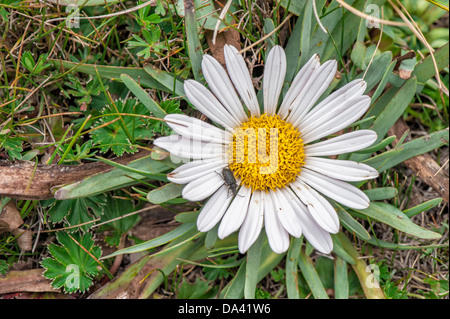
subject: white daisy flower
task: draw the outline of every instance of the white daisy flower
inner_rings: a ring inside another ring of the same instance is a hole
[[[321,64],[318,55],[313,55],[296,76],[280,104],[279,99],[286,73],[286,56],[281,46],[274,46],[267,56],[263,81],[263,108],[260,107],[245,61],[234,47],[225,45],[224,52],[228,74],[218,61],[208,55],[203,56],[202,71],[210,89],[194,80],[185,81],[184,88],[188,99],[197,109],[211,120],[215,125],[185,115],[171,114],[165,117],[166,122],[177,134],[156,139],[154,144],[177,156],[193,160],[180,166],[167,176],[170,181],[179,184],[186,184],[182,192],[184,198],[195,202],[209,198],[202,208],[197,221],[198,231],[207,232],[220,222],[217,236],[222,239],[239,230],[238,246],[241,253],[245,253],[256,240],[264,226],[271,249],[277,253],[284,253],[290,245],[290,236],[299,237],[303,235],[321,253],[331,253],[333,246],[331,235],[339,231],[339,220],[336,211],[326,198],[332,199],[350,208],[361,209],[369,207],[369,199],[362,191],[347,182],[360,181],[378,177],[378,172],[370,166],[352,161],[331,159],[330,156],[361,150],[371,145],[377,139],[376,132],[369,130],[359,130],[326,139],[324,138],[345,128],[361,117],[369,108],[370,98],[365,94],[366,84],[363,80],[354,80],[317,103],[335,76],[337,65],[335,59]],[[232,172],[237,184],[227,176],[223,177],[224,169]]]

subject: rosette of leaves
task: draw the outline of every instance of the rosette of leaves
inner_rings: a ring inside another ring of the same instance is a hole
[[[70,234],[61,231],[57,233],[56,237],[58,241],[59,245],[53,243],[48,246],[48,250],[52,256],[42,260],[41,264],[45,269],[44,276],[52,280],[52,286],[58,289],[63,288],[66,293],[84,292],[93,284],[93,278],[99,274],[100,265],[98,259],[101,255],[101,248],[94,245],[94,240],[89,232],[82,235],[79,233]]]
[[[149,114],[144,105],[135,99],[129,99],[125,101],[120,99],[110,103],[103,108],[101,112],[101,116],[98,120],[94,122],[91,137],[95,145],[99,147],[101,152],[105,153],[111,150],[116,156],[120,156],[124,153],[135,153],[137,150],[136,143],[140,140],[150,139],[153,134],[148,130],[149,120],[150,119],[138,116]]]

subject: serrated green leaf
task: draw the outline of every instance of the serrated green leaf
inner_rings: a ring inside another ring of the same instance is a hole
[[[427,239],[437,239],[443,237],[437,233],[423,228],[419,226],[414,223],[400,210],[394,206],[389,204],[378,202],[372,202],[368,208],[364,209],[353,209],[357,212],[376,220],[384,223],[394,228],[406,233],[420,238]]]
[[[75,233],[71,236],[64,232],[57,232],[57,240],[61,246],[53,244],[48,247],[53,258],[44,258],[41,264],[45,269],[44,276],[53,280],[52,285],[56,288],[64,287],[64,291],[68,293],[73,293],[77,291],[84,292],[93,284],[92,278],[99,273],[98,266],[98,262],[93,258],[100,258],[101,253],[101,249],[94,245],[94,241],[90,233],[86,233],[82,235]],[[75,242],[76,240],[82,247]]]

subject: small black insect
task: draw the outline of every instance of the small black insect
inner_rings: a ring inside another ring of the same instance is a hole
[[[229,168],[224,168],[222,172],[223,177],[225,181],[225,182],[231,191],[234,197],[236,195],[237,191],[237,185],[236,180],[232,172]]]

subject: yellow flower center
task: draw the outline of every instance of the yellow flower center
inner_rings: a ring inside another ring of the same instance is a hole
[[[295,180],[304,164],[304,153],[303,142],[300,136],[300,132],[290,124],[281,119],[278,115],[270,116],[264,114],[259,117],[252,117],[246,122],[234,130],[232,147],[228,153],[229,167],[236,177],[240,177],[242,183],[253,191],[258,190],[264,190],[282,188]]]

